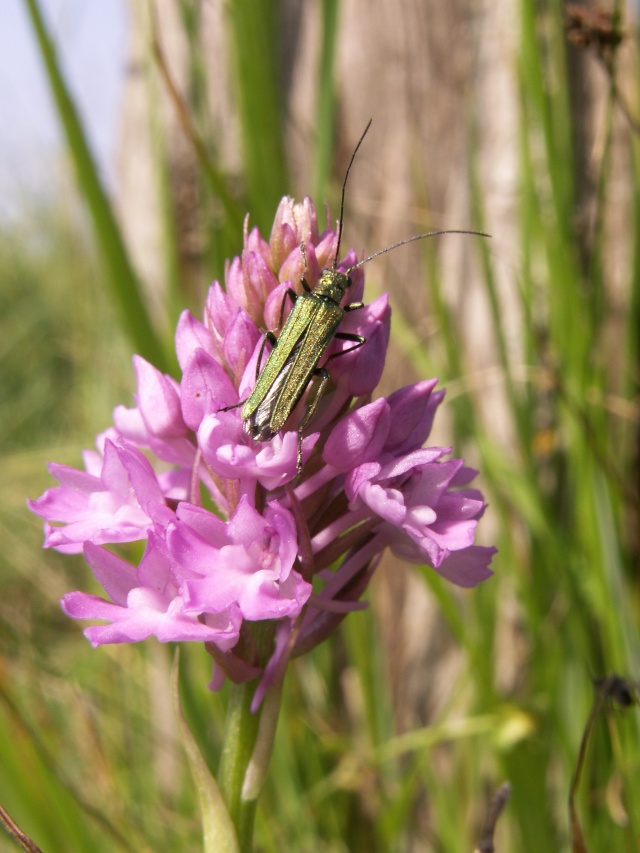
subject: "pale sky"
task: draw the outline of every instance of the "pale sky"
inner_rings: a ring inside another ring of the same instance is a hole
[[[61,134],[24,0],[0,0],[0,211],[26,188],[31,192],[46,191],[48,175],[63,154]],[[126,0],[40,0],[40,5],[55,39],[68,83],[72,88],[76,105],[80,110],[94,153],[107,183],[113,185],[122,80],[125,72],[125,53],[128,21]]]

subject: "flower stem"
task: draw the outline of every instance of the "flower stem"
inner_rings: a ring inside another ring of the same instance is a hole
[[[258,681],[253,681],[231,686],[218,779],[218,783],[237,833],[240,849],[244,853],[250,853],[257,800],[265,777],[271,753],[280,704],[281,684],[272,684],[259,708],[252,712],[251,707]],[[252,632],[259,657],[265,661],[272,652],[275,627],[274,622],[264,622],[252,625]]]
[[[256,680],[238,685],[232,685],[229,700],[225,725],[224,742],[218,776],[218,783],[236,829],[242,853],[251,853],[253,826],[257,800],[243,800],[241,795],[247,768],[253,753],[261,715],[261,708],[253,714],[250,709],[256,685]]]

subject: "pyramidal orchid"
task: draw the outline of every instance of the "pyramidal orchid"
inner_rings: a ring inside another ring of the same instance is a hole
[[[302,275],[313,288],[323,269],[332,265],[339,236],[330,226],[319,234],[315,208],[308,198],[298,205],[286,196],[280,203],[268,242],[255,229],[245,232],[243,253],[226,266],[225,286],[213,282],[200,320],[185,310],[177,326],[176,347],[181,373],[180,381],[163,374],[140,357],[134,358],[137,386],[134,408],[117,407],[112,427],[98,437],[96,450],[84,453],[84,472],[53,463],[49,469],[59,484],[29,504],[45,520],[45,546],[69,553],[83,552],[106,597],[75,591],[64,596],[61,607],[73,618],[100,622],[84,630],[91,644],[134,642],[153,636],[163,642],[188,640],[204,643],[214,662],[213,689],[227,678],[238,683],[260,678],[252,703],[255,710],[272,684],[280,683],[288,660],[324,640],[349,611],[363,607],[360,599],[385,548],[406,560],[427,565],[452,583],[469,588],[490,576],[489,564],[495,549],[473,544],[477,525],[485,507],[481,492],[469,486],[475,475],[448,447],[425,446],[444,392],[436,390],[437,380],[422,381],[374,400],[383,369],[390,330],[390,311],[386,294],[345,316],[339,331],[366,338],[366,344],[331,361],[331,380],[302,440],[302,471],[297,470],[298,426],[305,410],[304,397],[281,432],[268,442],[254,442],[243,429],[241,405],[253,388],[265,329],[278,329],[284,296],[289,287],[300,293]],[[122,558],[118,544],[143,540],[146,546],[137,566]],[[351,272],[350,301],[363,299],[363,268]],[[266,649],[256,638],[256,622],[272,626]],[[352,250],[337,265],[338,270],[350,270],[358,261]],[[353,346],[336,338],[324,358]]]

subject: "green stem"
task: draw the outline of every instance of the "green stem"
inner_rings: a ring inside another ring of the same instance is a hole
[[[250,853],[257,800],[265,778],[272,751],[280,706],[281,688],[280,679],[276,678],[276,683],[271,684],[260,707],[252,713],[251,706],[258,682],[256,680],[231,687],[224,734],[222,754],[218,776],[218,784],[237,832],[241,853]],[[261,659],[266,660],[273,649],[274,622],[254,623],[252,633]]]
[[[242,792],[246,771],[252,756],[257,736],[261,714],[261,709],[251,713],[251,704],[256,686],[256,680],[243,684],[232,686],[227,711],[222,754],[218,776],[218,783],[237,832],[241,852],[248,853],[251,849],[251,843],[257,799],[247,801],[242,799]]]

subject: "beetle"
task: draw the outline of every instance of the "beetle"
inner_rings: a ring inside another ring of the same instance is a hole
[[[313,290],[303,277],[304,292],[298,296],[292,289],[286,292],[293,299],[293,307],[278,338],[272,331],[265,334],[258,361],[255,387],[241,409],[245,432],[254,440],[263,441],[270,440],[281,430],[314,376],[320,376],[320,381],[315,396],[299,426],[298,470],[301,470],[301,434],[314,413],[325,386],[331,377],[325,365],[333,359],[359,348],[367,341],[363,336],[337,331],[345,313],[362,308],[364,303],[340,304],[351,282],[349,275],[334,269],[325,269]],[[330,356],[322,367],[317,366],[334,338],[353,342],[353,346]],[[264,367],[260,372],[261,356],[268,341],[274,346]]]
[[[351,283],[350,273],[374,258],[400,246],[430,236],[448,233],[486,235],[471,231],[438,231],[417,235],[394,244],[373,254],[344,271],[337,270],[342,234],[346,184],[352,164],[371,124],[370,120],[353,152],[343,180],[337,245],[332,267],[323,270],[316,286],[312,289],[303,275],[301,282],[303,291],[300,295],[290,288],[283,299],[280,315],[280,335],[268,330],[264,335],[256,367],[256,383],[250,395],[242,405],[243,428],[247,435],[256,441],[269,441],[280,431],[295,408],[314,377],[319,377],[320,381],[314,397],[298,426],[298,449],[297,462],[298,474],[302,469],[302,433],[313,416],[330,376],[326,366],[329,361],[361,347],[367,340],[361,335],[338,332],[344,314],[364,307],[362,302],[355,302],[343,306],[341,303]],[[329,356],[323,365],[318,366],[333,339],[351,341],[353,346]],[[294,305],[283,327],[282,322],[287,296]],[[260,367],[268,342],[272,348],[264,367]],[[306,269],[306,257],[303,243],[301,250]]]

